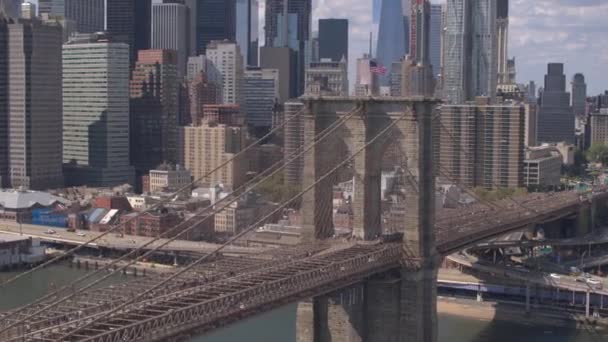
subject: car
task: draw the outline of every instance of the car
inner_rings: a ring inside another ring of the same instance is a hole
[[[560,275],[555,273],[551,273],[550,276],[552,278],[557,279],[561,279],[561,276]]]
[[[576,282],[580,282],[585,283],[586,281],[586,279],[582,277],[578,277],[574,280],[576,280]]]
[[[591,274],[587,273],[585,273],[584,272],[583,277],[587,279],[591,279],[592,278]]]
[[[52,235],[57,233],[53,230],[51,229],[50,229],[46,231],[45,234],[47,234]]]
[[[80,232],[75,235],[82,237],[85,237],[87,235],[84,233]]]
[[[592,288],[597,289],[602,289],[603,285],[602,284],[599,280],[593,279],[587,279],[587,284],[591,286]]]

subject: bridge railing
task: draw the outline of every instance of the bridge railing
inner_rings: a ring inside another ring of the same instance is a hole
[[[199,327],[211,324],[223,318],[240,314],[246,314],[248,310],[257,310],[263,306],[277,302],[286,303],[295,301],[314,295],[319,295],[322,287],[326,287],[325,292],[342,287],[346,283],[358,282],[363,278],[382,269],[397,267],[401,250],[399,245],[388,245],[380,250],[353,257],[344,261],[332,263],[323,267],[295,274],[287,278],[265,283],[255,287],[172,311],[144,321],[117,329],[93,337],[88,341],[103,342],[121,342],[127,340],[140,340],[150,341],[157,340]]]

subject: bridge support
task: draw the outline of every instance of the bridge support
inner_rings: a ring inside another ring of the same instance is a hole
[[[365,289],[363,284],[339,291],[329,296],[320,296],[310,301],[304,302],[298,304],[297,320],[296,329],[297,333],[296,342],[359,342],[366,341],[364,333],[364,293]]]
[[[328,142],[316,144],[304,157],[303,188],[311,188],[302,197],[303,240],[324,239],[333,236],[332,197],[333,176],[321,181],[321,177],[344,159],[339,153],[351,153],[358,151],[350,166],[354,178],[353,219],[353,236],[367,240],[376,239],[381,232],[381,199],[380,184],[383,155],[392,148],[398,150],[399,160],[392,166],[403,173],[403,203],[406,210],[403,221],[402,266],[390,275],[390,280],[370,281],[366,284],[366,303],[364,310],[359,306],[349,308],[321,297],[308,304],[302,304],[299,314],[298,332],[303,334],[297,341],[389,341],[435,342],[437,338],[436,286],[439,260],[435,244],[435,181],[434,156],[435,102],[426,100],[341,98],[302,98],[308,111],[304,121],[304,145],[316,142],[315,136],[348,113],[356,112]],[[359,325],[361,311],[364,313],[365,328]]]

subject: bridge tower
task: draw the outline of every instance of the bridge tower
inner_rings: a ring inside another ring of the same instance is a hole
[[[405,218],[402,223],[403,239],[403,260],[401,269],[381,276],[382,280],[372,279],[364,284],[366,297],[374,300],[364,300],[364,319],[352,320],[353,314],[343,315],[341,325],[352,325],[351,331],[359,332],[358,338],[325,339],[318,331],[327,326],[327,321],[340,321],[336,318],[301,316],[333,311],[316,306],[327,306],[328,300],[315,298],[302,310],[299,319],[313,325],[297,331],[309,331],[308,336],[298,336],[298,341],[406,341],[435,342],[437,337],[436,292],[438,257],[435,246],[434,221],[435,182],[434,161],[434,120],[436,100],[415,100],[403,98],[303,97],[307,112],[304,117],[304,145],[308,145],[323,131],[340,120],[344,121],[339,129],[325,141],[316,144],[304,157],[303,188],[313,187],[303,195],[302,210],[304,239],[309,241],[333,237],[332,197],[335,178],[330,177],[313,186],[323,175],[332,170],[348,155],[354,156],[348,170],[353,182],[353,237],[365,240],[374,240],[382,234],[381,179],[388,151],[399,151],[396,164],[403,172]]]

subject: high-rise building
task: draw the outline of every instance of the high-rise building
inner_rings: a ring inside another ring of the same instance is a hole
[[[297,85],[295,97],[303,94],[305,83],[305,67],[307,60],[307,51],[310,51],[310,46],[312,14],[312,0],[267,0],[265,12],[265,47],[287,47],[295,52],[295,84]],[[259,65],[264,68],[273,66]],[[284,6],[285,2],[289,5]]]
[[[608,108],[601,108],[597,112],[590,114],[590,130],[591,136],[590,141],[590,145],[597,144],[608,144]]]
[[[202,116],[194,121],[194,125],[200,125],[201,123],[216,124],[224,125],[234,127],[243,127],[245,120],[240,108],[239,105],[231,104],[203,104]]]
[[[52,16],[58,16],[65,17],[65,0],[38,0],[38,11],[39,15],[48,14]]]
[[[258,61],[259,46],[258,29],[259,22],[258,15],[258,0],[236,0],[236,41],[239,46],[243,57],[244,66],[258,66]]]
[[[481,0],[477,1],[455,0],[447,0],[445,41],[444,54],[443,91],[444,97],[447,102],[456,104],[471,100],[478,96],[495,97],[498,76],[497,65],[497,57],[496,21],[497,17],[496,0]]]
[[[0,13],[3,13],[5,17],[12,18],[19,18],[20,16],[21,10],[20,6],[22,2],[22,0],[0,0]]]
[[[223,100],[221,83],[218,83],[212,80],[207,72],[201,71],[188,82],[189,111],[190,117],[188,121],[192,124],[197,124],[198,120],[204,116],[204,107],[207,105],[218,104],[222,103]]]
[[[244,109],[244,100],[242,91],[244,78],[243,63],[243,58],[237,43],[226,41],[211,41],[207,47],[207,57],[218,69],[222,76],[223,82],[223,103],[230,104],[237,104],[241,105],[241,109]]]
[[[343,58],[348,61],[348,38],[349,40],[348,31],[348,19],[319,19],[319,59],[324,59],[322,58],[330,59],[335,62],[340,62]]]
[[[105,30],[111,37],[114,42],[121,42],[128,45],[130,49],[130,63],[133,65],[137,56],[137,53],[134,46],[136,28],[139,23],[136,23],[136,19],[135,4],[137,0],[105,0]],[[149,0],[139,0],[141,2],[145,2]]]
[[[271,47],[265,46],[260,49],[260,66],[264,69],[277,69],[279,72],[279,103],[283,103],[289,99],[294,98],[298,96],[297,69],[297,54],[291,49],[287,47]]]
[[[379,64],[389,69],[393,62],[400,61],[406,54],[406,32],[401,0],[383,0],[382,2],[376,53],[376,59]],[[388,86],[390,81],[390,74],[380,77],[380,86]]]
[[[284,118],[287,123],[285,126],[284,141],[285,176],[284,181],[286,185],[297,186],[301,186],[302,182],[304,161],[302,156],[296,158],[304,145],[304,121],[299,113],[304,107],[303,103],[297,100],[290,100],[284,103]]]
[[[21,18],[26,19],[31,19],[29,20],[36,18],[37,14],[37,11],[36,4],[35,4],[31,2],[27,1],[21,4]]]
[[[175,163],[178,159],[178,107],[179,81],[177,75],[177,52],[173,50],[141,50],[138,54],[138,59],[132,74],[130,82],[130,119],[131,163],[135,168],[139,175],[143,175],[153,168],[164,162]]]
[[[5,76],[4,83],[5,99],[0,95],[0,121],[0,138],[4,138],[4,156],[7,162],[5,185],[16,188],[21,187],[28,189],[45,189],[63,186],[61,162],[62,103],[61,96],[61,55],[62,33],[61,27],[56,24],[48,24],[35,20],[22,20],[1,24],[0,35],[4,34],[4,38],[0,38],[8,48],[0,53],[0,64],[8,68],[0,79],[0,94],[3,90],[2,80]],[[4,121],[1,107],[4,106]],[[5,128],[3,137],[2,126]]]
[[[410,54],[402,61],[401,65],[402,69],[398,71],[402,76],[401,83],[401,95],[406,96],[432,96],[435,91],[435,85],[433,71],[430,60],[431,6],[429,0],[417,0],[411,3],[411,12],[410,21],[411,25],[410,32]]]
[[[338,62],[334,62],[329,59],[323,59],[319,62],[311,63],[309,67],[306,71],[306,91],[310,93],[317,93],[316,91],[312,91],[311,88],[319,87],[320,92],[326,94],[333,96],[348,96],[348,78],[347,63],[345,58]]]
[[[520,105],[492,105],[488,98],[478,98],[476,103],[460,105],[446,105],[441,107],[441,119],[442,127],[445,131],[440,132],[440,174],[449,181],[468,187],[500,188],[521,187],[523,183],[524,135],[524,108]]]
[[[178,77],[182,78],[185,74],[186,70],[186,66],[190,50],[189,46],[190,40],[190,27],[189,23],[190,17],[189,8],[182,3],[152,3],[151,36],[151,49],[155,49],[172,50],[177,51],[178,71]]]
[[[403,91],[404,87],[404,77],[405,73],[403,71],[404,64],[407,63],[407,59],[397,62],[393,62],[391,66],[390,81],[390,97],[397,97],[402,96]]]
[[[371,59],[371,56],[364,54],[362,58],[357,59],[357,64],[355,88],[355,96],[373,96],[378,95],[379,91],[379,85],[378,74],[371,72],[371,68],[377,63]]]
[[[496,35],[497,43],[497,57],[498,79],[498,84],[510,84],[508,77],[508,49],[509,5],[509,0],[497,0],[497,21],[496,19],[497,31]]]
[[[246,116],[246,124],[255,128],[270,128],[272,125],[272,116],[279,98],[279,71],[276,69],[266,69],[250,67],[245,72],[244,88],[243,90],[247,109]]]
[[[525,147],[537,146],[537,132],[538,110],[538,105],[533,102],[524,104],[525,112]]]
[[[566,77],[564,74],[564,65],[560,63],[550,63],[548,66],[548,72],[545,76],[545,85],[540,97],[539,102],[540,106],[538,120],[538,141],[542,143],[556,143],[560,142],[573,143],[575,132],[575,120],[574,115],[570,106],[570,95],[566,90]]]
[[[429,61],[432,68],[434,77],[438,77],[441,73],[442,66],[441,64],[442,42],[443,27],[442,24],[442,17],[443,5],[431,4],[430,7],[429,48]]]
[[[75,21],[77,28],[77,32],[82,33],[92,33],[104,31],[105,27],[105,0],[65,0],[65,14],[66,18]]]
[[[419,63],[428,64],[430,57],[429,49],[430,45],[430,41],[429,37],[430,33],[431,6],[429,0],[416,0],[411,3],[410,28],[410,42],[409,55],[411,59]]]
[[[197,36],[196,40],[197,48],[196,50],[197,54],[206,54],[207,45],[212,41],[219,40],[223,40],[236,41],[236,0],[197,0],[197,27],[196,32]]]
[[[236,189],[244,183],[247,169],[245,156],[233,157],[245,147],[245,128],[203,123],[202,125],[181,127],[181,156],[185,167],[192,172],[194,179],[201,179],[199,185],[212,187],[220,184],[229,189]],[[219,171],[211,172],[220,166],[222,166]]]
[[[133,182],[133,169],[130,165],[129,150],[129,46],[123,43],[115,43],[103,35],[79,35],[63,46],[63,156],[66,181],[69,185],[112,186]]]
[[[8,102],[8,72],[9,68],[8,63],[8,26],[9,20],[5,18],[1,7],[0,9],[0,187],[8,187],[8,142],[8,127],[9,123]]]
[[[586,106],[587,86],[585,82],[585,78],[583,74],[579,73],[574,75],[571,85],[572,89],[572,109],[575,116],[586,116]]]

